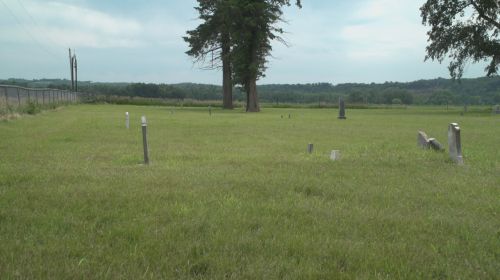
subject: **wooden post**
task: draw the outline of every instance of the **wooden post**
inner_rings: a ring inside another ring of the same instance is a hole
[[[9,106],[8,101],[8,97],[7,88],[3,88],[4,90],[5,100],[6,104],[6,108],[10,107]]]
[[[212,113],[212,109],[210,104],[208,108],[209,114],[210,117]]]
[[[43,91],[42,94],[42,104],[45,104],[45,91]]]
[[[19,88],[17,88],[17,92],[18,102],[18,107],[21,107],[21,103],[20,94]]]
[[[143,139],[144,157],[144,162],[145,164],[149,164],[149,154],[147,136],[147,121],[145,116],[142,116],[141,120],[142,122],[142,133]]]

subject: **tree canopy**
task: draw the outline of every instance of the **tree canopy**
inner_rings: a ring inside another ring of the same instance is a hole
[[[487,76],[498,74],[498,66],[500,63],[500,1],[496,0],[428,0],[421,8],[422,21],[424,25],[428,25],[432,28],[428,32],[428,42],[426,59],[438,60],[440,63],[448,56],[451,60],[449,67],[450,74],[454,78],[461,78],[464,71],[464,67],[470,62],[489,61],[488,65],[485,69]]]
[[[183,38],[190,44],[190,49],[187,54],[196,58],[197,61],[206,62],[210,54],[209,68],[218,68],[218,60],[222,61],[224,97],[231,89],[233,84],[241,85],[247,93],[247,111],[259,111],[256,81],[264,75],[267,59],[272,49],[271,40],[285,41],[279,36],[285,31],[275,25],[282,20],[282,7],[291,5],[291,0],[198,0],[199,5],[197,9],[203,22],[194,30],[187,32],[188,36]],[[301,1],[297,0],[295,4],[301,8]],[[226,98],[223,103],[226,104]]]

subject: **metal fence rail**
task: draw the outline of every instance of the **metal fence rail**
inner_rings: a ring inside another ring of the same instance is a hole
[[[79,97],[77,93],[65,90],[42,88],[27,88],[9,85],[0,85],[0,109],[19,109],[31,103],[39,105],[43,105],[76,103],[79,101]]]

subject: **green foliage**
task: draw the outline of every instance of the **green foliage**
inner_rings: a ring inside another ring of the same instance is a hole
[[[41,108],[37,103],[33,102],[30,102],[24,107],[23,112],[27,114],[33,115],[37,114],[41,112]]]
[[[450,74],[454,78],[461,78],[465,67],[470,60],[474,62],[484,61],[489,59],[490,63],[485,70],[488,76],[490,76],[498,73],[498,66],[500,63],[500,2],[495,0],[428,0],[421,8],[421,13],[423,24],[431,26],[431,30],[427,33],[430,43],[427,47],[427,59],[437,60],[441,62],[448,57],[452,59],[449,65]]]
[[[496,279],[500,270],[498,259],[500,198],[499,180],[498,117],[483,109],[470,107],[467,116],[460,116],[461,107],[448,110],[411,106],[406,110],[347,110],[348,121],[337,121],[337,110],[287,109],[267,109],[257,115],[244,114],[243,110],[225,111],[214,108],[210,118],[206,108],[178,108],[152,107],[96,105],[83,105],[9,122],[0,122],[0,274],[2,279],[462,279]],[[447,123],[457,120],[462,128],[462,142],[466,166],[457,166],[449,161],[447,154],[421,150],[415,144],[417,130],[422,129],[446,145]],[[151,166],[142,165],[141,114],[148,117]],[[328,160],[331,149],[340,149],[343,157],[338,163]],[[125,129],[124,114],[130,111],[131,129]],[[307,143],[314,143],[314,153],[310,156],[306,151]],[[290,113],[292,118],[279,118]]]

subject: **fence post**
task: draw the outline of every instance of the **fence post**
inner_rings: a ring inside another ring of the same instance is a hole
[[[18,106],[20,109],[21,105],[21,102],[19,88],[17,88],[17,92],[18,102]]]
[[[42,91],[42,104],[45,104],[45,91]]]
[[[8,101],[8,97],[7,88],[3,88],[4,90],[5,99],[6,103],[6,108],[8,109],[9,106]]]

